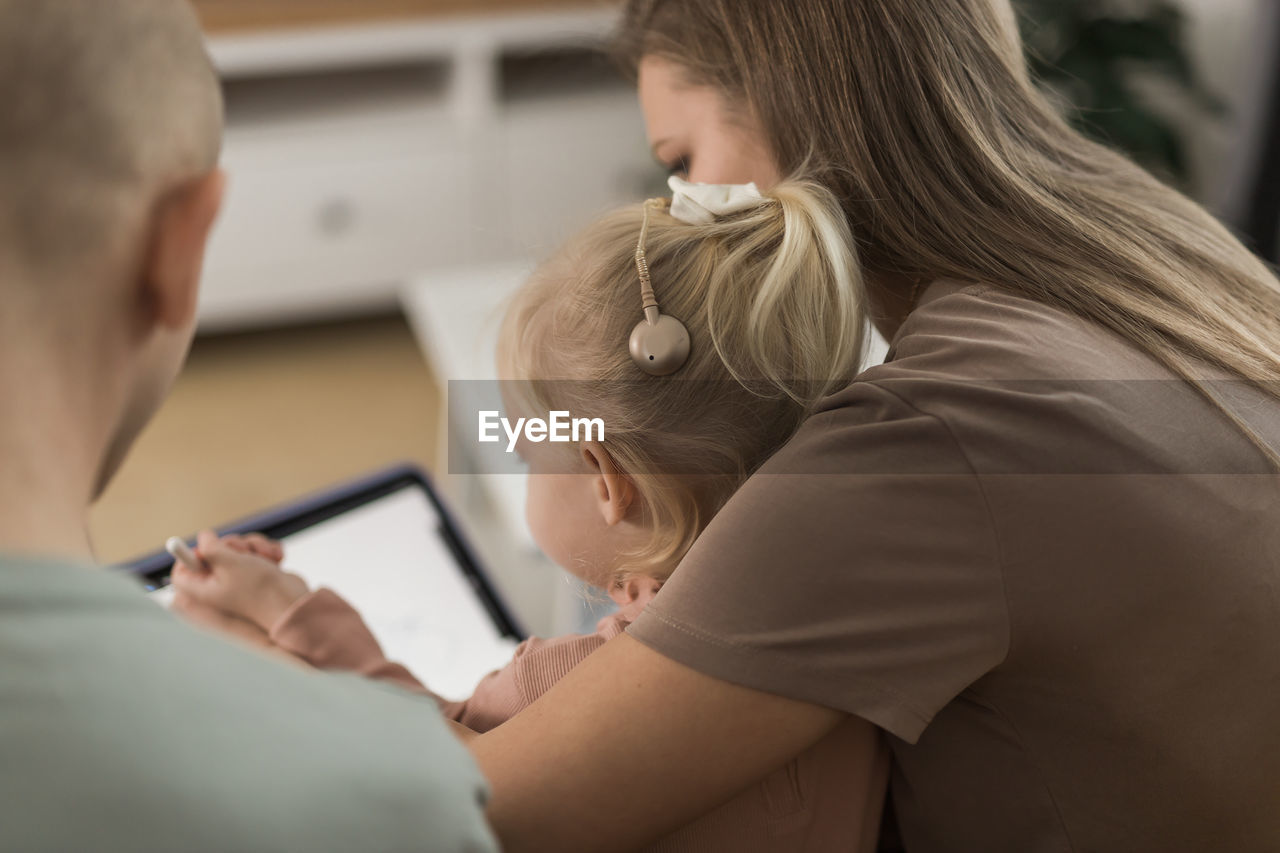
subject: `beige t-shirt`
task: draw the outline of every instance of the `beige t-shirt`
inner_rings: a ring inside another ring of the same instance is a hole
[[[988,287],[940,281],[931,286],[894,341],[889,360],[835,395],[722,511],[629,634],[673,659],[735,683],[841,709],[886,729],[895,755],[893,794],[905,843],[910,852],[1269,851],[1280,850],[1280,480],[1255,445],[1197,391],[1117,336],[1049,307]],[[1224,400],[1273,448],[1280,448],[1280,401],[1219,374],[1202,387]]]

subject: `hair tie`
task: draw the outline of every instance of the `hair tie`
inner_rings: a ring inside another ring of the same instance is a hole
[[[677,176],[670,176],[668,184],[673,194],[670,211],[672,217],[687,224],[700,225],[713,223],[717,218],[752,209],[768,202],[754,183],[729,185],[691,183]]]

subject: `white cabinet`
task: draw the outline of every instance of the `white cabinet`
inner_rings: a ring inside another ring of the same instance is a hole
[[[606,92],[513,105],[504,118],[502,159],[511,218],[511,244],[518,252],[544,257],[573,233],[601,213],[622,203],[667,193],[661,174],[648,153],[643,123],[635,104]]]
[[[441,141],[433,146],[430,129],[411,124],[372,135],[367,127],[325,126],[298,138],[287,135],[230,148],[226,160],[232,178],[227,207],[207,264],[204,309],[229,315],[248,310],[266,320],[277,314],[302,313],[370,301],[392,291],[408,272],[436,265],[465,263],[473,254],[457,224],[459,209],[468,214],[468,187],[456,153]]]
[[[479,17],[214,38],[209,46],[227,87],[228,125],[224,163],[232,177],[226,209],[209,251],[200,319],[204,330],[273,324],[393,306],[403,283],[426,271],[540,258],[598,212],[660,190],[660,177],[648,154],[634,92],[597,58],[615,20],[612,10],[592,10]]]

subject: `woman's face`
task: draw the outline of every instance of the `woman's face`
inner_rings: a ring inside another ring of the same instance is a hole
[[[659,57],[645,57],[639,65],[639,95],[653,155],[671,172],[696,183],[725,184],[755,183],[766,190],[781,181],[780,170],[763,132],[752,117],[730,106],[719,91],[711,87],[689,84],[680,65]]]

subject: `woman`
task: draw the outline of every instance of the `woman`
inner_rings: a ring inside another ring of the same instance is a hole
[[[661,0],[628,5],[622,49],[637,76],[656,156],[695,182],[770,182],[805,165],[841,197],[880,306],[878,326],[895,341],[891,362],[856,380],[730,503],[639,622],[520,718],[473,743],[494,786],[493,821],[512,849],[586,847],[618,813],[648,813],[657,826],[693,814],[808,745],[848,713],[886,730],[895,752],[894,794],[907,850],[1266,850],[1280,845],[1276,767],[1280,765],[1280,486],[1275,475],[1280,434],[1280,364],[1280,284],[1206,213],[1120,157],[1074,134],[1030,84],[1008,0],[802,0],[786,3],[721,0]],[[630,790],[621,797],[601,779],[622,772]],[[707,593],[736,577],[739,596]]]
[[[636,71],[655,155],[694,182],[772,182],[803,168],[838,194],[856,238],[891,358],[841,391],[728,503],[645,613],[516,719],[468,742],[493,785],[490,819],[510,850],[623,849],[663,835],[763,776],[851,718],[885,732],[896,756],[892,794],[909,851],[1104,851],[1259,850],[1280,848],[1280,725],[1280,390],[1280,283],[1204,211],[1123,159],[1071,132],[1029,82],[1009,0],[650,0],[628,4],[620,52]]]

